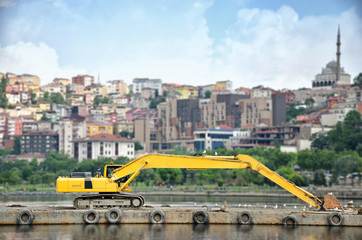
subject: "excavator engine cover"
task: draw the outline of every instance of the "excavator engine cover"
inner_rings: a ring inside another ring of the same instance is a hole
[[[338,209],[343,210],[342,206],[340,204],[336,198],[331,194],[328,194],[324,196],[323,204],[323,208],[326,210]]]

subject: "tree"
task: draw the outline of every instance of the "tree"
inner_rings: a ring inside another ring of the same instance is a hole
[[[44,94],[42,99],[45,101],[51,102],[50,101],[50,97],[49,92],[46,91]]]
[[[307,114],[307,110],[304,108],[296,108],[296,104],[295,103],[291,103],[287,109],[286,110],[286,121],[288,122],[292,119],[299,115],[302,115]]]
[[[6,89],[7,81],[5,77],[3,76],[1,80],[0,89],[0,106],[1,108],[5,108],[7,107],[8,99],[6,97]]]
[[[50,97],[51,103],[62,104],[66,103],[65,102],[64,98],[62,94],[58,92],[59,93],[52,93]]]
[[[205,98],[208,99],[211,97],[211,91],[210,90],[206,90],[204,94]]]
[[[313,105],[315,102],[313,98],[309,98],[305,100],[305,103],[308,107],[310,110],[313,106]]]
[[[122,130],[119,134],[120,136],[128,138],[129,134],[130,133],[126,130]]]
[[[98,96],[96,96],[93,101],[93,107],[96,108],[100,105],[101,101],[101,98]]]
[[[45,111],[44,113],[43,111],[43,115],[41,119],[43,121],[48,121],[49,119],[46,115]]]
[[[163,98],[152,98],[150,103],[149,108],[157,108],[157,105],[162,102],[165,102],[165,99]]]
[[[36,93],[31,93],[31,102],[32,104],[36,104],[37,102],[37,97]]]
[[[136,141],[135,144],[135,151],[141,150],[145,149],[144,148],[140,142]]]
[[[102,104],[109,104],[111,101],[109,97],[106,96],[102,98],[101,101]]]
[[[114,123],[113,126],[113,135],[114,135],[118,136],[119,134],[119,123]]]
[[[320,185],[326,186],[326,182],[325,177],[323,171],[319,170],[315,172],[314,177],[314,184],[318,186],[322,186]]]
[[[28,180],[33,173],[32,169],[28,166],[26,166],[22,171],[21,176],[22,174],[22,178],[25,180]]]
[[[311,139],[312,143],[311,144],[311,149],[315,150],[319,150],[328,149],[329,145],[329,138],[326,134],[318,133],[314,133],[313,135],[312,133]]]
[[[353,80],[354,84],[360,86],[362,86],[362,73],[359,73]]]
[[[338,152],[342,151],[346,149],[356,150],[359,143],[362,143],[362,129],[360,128],[361,118],[361,114],[357,111],[353,110],[353,111],[348,112],[343,122],[338,122],[334,128],[328,132],[329,142],[330,140],[330,146]]]
[[[274,147],[280,150],[281,145],[279,141],[277,140],[275,140],[274,143]]]
[[[353,150],[358,150],[359,144],[362,144],[362,128],[360,127],[361,121],[361,114],[357,111],[353,110],[353,111],[348,112],[343,122],[339,122],[334,126],[332,130],[329,131],[327,135],[321,134],[314,134],[311,139],[312,143],[311,145],[314,150],[330,149],[339,152],[350,149]]]
[[[21,138],[19,137],[15,137],[14,142],[14,147],[13,152],[15,155],[19,155],[21,152]]]

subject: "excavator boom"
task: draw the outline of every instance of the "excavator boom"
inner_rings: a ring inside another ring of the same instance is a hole
[[[230,156],[202,156],[200,157],[188,156],[170,155],[150,154],[139,158],[113,171],[112,178],[114,181],[130,174],[138,174],[142,169],[151,168],[182,168],[199,170],[202,169],[241,169],[248,168],[261,174],[307,203],[317,208],[319,208],[322,203],[322,201],[312,194],[290,182],[278,174],[248,155],[237,155],[236,157]],[[125,187],[129,182],[124,184]],[[133,180],[132,176],[129,180]]]
[[[312,194],[290,182],[255,159],[247,155],[227,156],[187,156],[158,154],[149,154],[134,160],[125,165],[113,170],[110,176],[87,178],[77,178],[59,177],[57,180],[57,192],[98,192],[103,200],[98,199],[96,194],[92,195],[92,199],[97,199],[100,207],[104,203],[105,199],[127,199],[131,201],[131,206],[138,207],[143,205],[144,200],[142,196],[132,195],[126,196],[120,192],[132,191],[129,187],[130,182],[144,169],[151,168],[183,168],[191,170],[218,169],[243,169],[248,168],[259,173],[305,202],[317,208],[323,208],[323,202]],[[89,196],[80,196],[73,202],[76,207],[82,204],[88,205]],[[114,201],[113,203],[108,205],[115,205]]]

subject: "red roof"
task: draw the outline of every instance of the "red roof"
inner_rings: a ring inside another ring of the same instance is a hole
[[[255,124],[249,124],[245,125],[242,127],[240,128],[243,129],[254,128],[255,126]]]
[[[235,130],[231,127],[226,125],[221,125],[220,124],[219,129],[224,130]]]
[[[124,138],[126,137],[116,136],[112,134],[102,133],[93,135],[83,138],[74,139],[74,141],[86,141],[95,140],[112,141],[120,141],[133,142],[132,139]]]

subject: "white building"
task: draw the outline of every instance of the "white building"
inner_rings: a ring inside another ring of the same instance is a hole
[[[8,93],[7,92],[6,97],[8,100],[8,104],[12,104],[13,105],[17,104],[21,102],[21,97],[19,93],[11,94],[13,93]]]
[[[110,80],[112,81],[108,81],[107,90],[108,90],[108,94],[113,94],[117,93],[121,96],[125,95],[129,93],[129,89],[126,83],[122,80]]]
[[[135,78],[137,79],[133,79],[133,93],[141,93],[143,88],[149,88],[157,90],[158,94],[158,95],[162,95],[162,83],[161,79],[157,79],[139,78]]]
[[[206,149],[209,150],[215,150],[215,149],[220,147],[227,146],[229,138],[233,137],[236,130],[230,129],[199,129],[201,130],[194,131],[195,138],[194,139],[194,149],[197,151],[201,151]]]
[[[251,89],[251,98],[271,98],[271,97],[274,92],[274,90],[270,88],[266,87],[263,87],[262,84]]]
[[[87,159],[112,158],[122,157],[127,157],[133,160],[135,152],[134,145],[134,141],[130,139],[105,133],[100,133],[102,134],[97,134],[83,138],[75,139],[73,141],[74,147],[73,156],[80,161]]]
[[[339,122],[344,120],[348,112],[354,110],[350,108],[338,108],[340,109],[335,109],[331,110],[331,113],[321,115],[321,125],[331,127],[335,125]]]
[[[72,154],[72,149],[73,143],[72,145],[73,135],[73,122],[70,120],[60,120],[58,124],[54,126],[55,130],[58,132],[59,136],[59,152],[61,152],[70,155]]]

